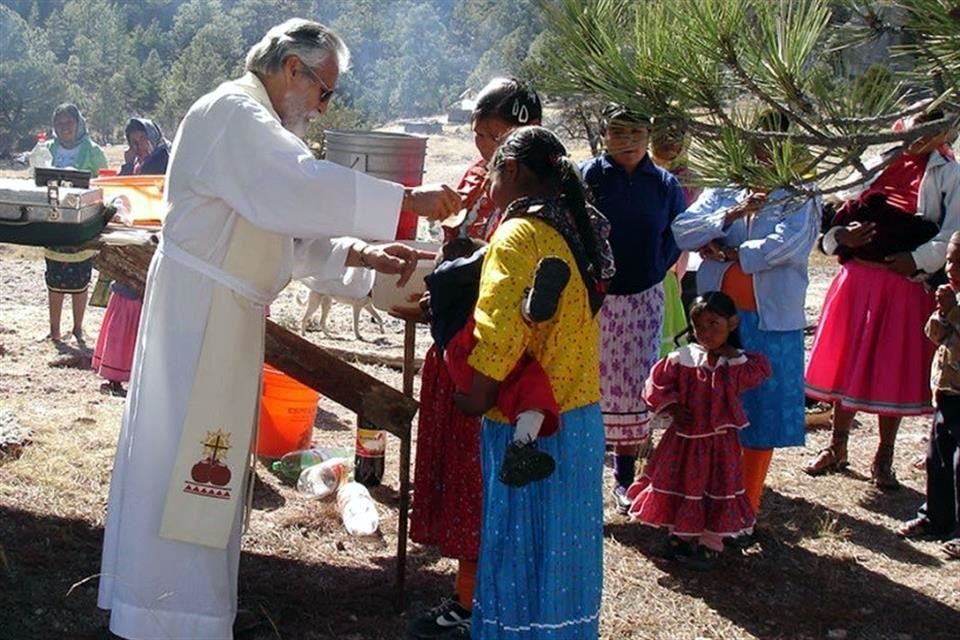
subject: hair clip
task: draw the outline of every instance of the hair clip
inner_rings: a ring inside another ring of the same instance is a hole
[[[529,112],[526,106],[521,104],[519,98],[516,98],[513,103],[512,108],[512,114],[517,120],[518,124],[526,124],[529,119]]]

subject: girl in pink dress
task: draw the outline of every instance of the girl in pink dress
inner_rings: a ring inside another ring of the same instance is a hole
[[[756,518],[744,490],[741,449],[738,431],[749,424],[738,395],[760,384],[771,374],[770,364],[762,354],[747,354],[741,349],[737,328],[739,321],[734,301],[724,293],[713,291],[698,297],[690,308],[690,316],[695,343],[682,347],[655,364],[646,382],[643,397],[655,414],[667,414],[671,421],[639,480],[628,489],[627,496],[632,502],[629,512],[632,520],[656,527],[665,527],[669,533],[669,555],[700,569],[710,568],[725,539],[751,533]]]

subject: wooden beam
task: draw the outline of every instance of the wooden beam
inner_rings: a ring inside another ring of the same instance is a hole
[[[415,400],[344,361],[320,347],[300,337],[268,319],[266,323],[265,361],[270,365],[350,410],[363,416],[374,425],[400,438],[409,438],[412,420],[419,406]],[[138,291],[142,295],[145,288],[146,274],[155,249],[154,245],[108,245],[102,245],[96,264],[99,270],[115,280]]]

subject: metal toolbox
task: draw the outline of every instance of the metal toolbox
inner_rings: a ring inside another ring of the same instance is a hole
[[[72,246],[82,244],[96,237],[102,229],[105,223],[101,188],[81,188],[52,184],[48,186],[36,186],[32,180],[22,179],[0,178],[0,242],[39,246]]]
[[[101,215],[103,204],[102,190],[98,187],[75,188],[56,185],[44,186],[36,186],[32,180],[26,179],[0,178],[0,222],[14,222],[21,223],[42,222],[72,224],[80,224]]]

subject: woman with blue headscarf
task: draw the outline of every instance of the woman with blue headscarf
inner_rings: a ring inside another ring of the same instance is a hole
[[[95,251],[77,249],[73,247],[49,247],[45,249],[46,267],[45,277],[48,290],[50,329],[49,338],[55,341],[61,341],[60,324],[64,295],[71,294],[73,314],[73,334],[79,343],[84,344],[82,324],[87,302],[87,289],[89,285]],[[103,151],[88,135],[85,121],[77,106],[71,103],[65,103],[58,106],[53,113],[54,138],[46,143],[53,159],[53,168],[73,168],[90,172],[95,177],[102,168],[107,167],[107,160]]]
[[[129,145],[125,155],[125,161],[120,170],[118,175],[161,175],[165,174],[169,156],[170,146],[168,141],[164,138],[159,126],[149,119],[133,117],[129,120],[125,128],[125,134]]]
[[[117,282],[113,282],[110,287],[111,292],[92,359],[92,367],[107,381],[101,385],[101,392],[123,397],[127,394],[122,383],[129,382],[143,301],[138,292]],[[124,129],[129,146],[125,153],[125,162],[119,171],[119,175],[165,175],[169,158],[169,142],[165,140],[159,127],[147,118],[131,118]]]

